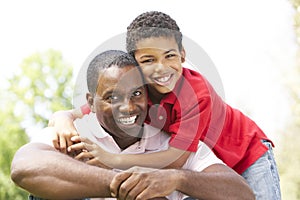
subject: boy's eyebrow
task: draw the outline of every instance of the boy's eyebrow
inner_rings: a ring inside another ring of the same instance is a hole
[[[176,51],[178,50],[174,49],[169,49],[171,50],[167,50],[167,51],[163,53],[166,54],[167,54],[173,51],[177,52]]]
[[[175,49],[171,49],[166,51],[162,54],[167,54],[173,51],[176,52],[178,51]],[[154,57],[152,55],[143,55],[139,58],[145,58]]]

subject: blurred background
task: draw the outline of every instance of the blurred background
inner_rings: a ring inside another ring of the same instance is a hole
[[[148,3],[135,0],[121,1],[114,1],[46,0],[8,1],[0,0],[0,108],[0,126],[0,199],[9,199],[20,200],[27,199],[27,193],[14,185],[10,178],[10,165],[14,154],[18,148],[29,141],[32,134],[38,134],[39,130],[47,125],[49,118],[54,111],[72,108],[72,102],[75,80],[81,67],[91,52],[106,41],[119,34],[125,33],[128,25],[136,16],[146,11],[157,10],[168,14],[177,21],[183,34],[201,46],[214,63],[221,78],[226,102],[241,110],[252,118],[275,143],[274,151],[279,169],[283,199],[293,200],[300,199],[300,135],[300,56],[299,52],[300,32],[300,0],[230,0],[226,1],[216,0],[206,1],[152,0]]]

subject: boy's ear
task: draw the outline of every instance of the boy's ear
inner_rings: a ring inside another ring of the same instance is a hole
[[[185,61],[186,53],[184,47],[182,47],[181,54],[181,62],[184,63]]]
[[[91,111],[95,113],[94,104],[93,106],[94,101],[93,96],[91,93],[87,93],[86,95],[86,99],[89,106],[91,110]]]

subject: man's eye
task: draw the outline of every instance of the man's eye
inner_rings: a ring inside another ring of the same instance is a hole
[[[133,94],[133,96],[138,96],[142,95],[142,92],[140,91],[134,91]]]
[[[118,100],[118,97],[113,95],[109,96],[108,95],[107,99],[113,101]]]

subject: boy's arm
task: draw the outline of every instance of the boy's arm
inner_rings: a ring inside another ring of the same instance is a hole
[[[93,143],[86,138],[81,138],[82,143],[74,144],[73,146],[69,147],[68,151],[78,150],[84,148],[88,150],[93,156],[105,165],[111,168],[115,168],[124,170],[130,168],[134,166],[138,166],[154,168],[181,168],[185,163],[189,156],[191,152],[186,151],[172,147],[170,147],[166,150],[152,153],[144,154],[115,154],[107,152],[97,145]],[[71,138],[73,139],[77,137]]]
[[[170,147],[166,150],[152,153],[144,154],[118,154],[114,155],[108,154],[108,155],[104,157],[107,158],[103,163],[109,162],[106,164],[110,164],[116,168],[121,169],[127,169],[136,166],[155,168],[180,168],[184,165],[188,158],[191,152],[186,151],[172,147]],[[113,156],[116,158],[112,159],[111,160],[112,157],[109,158],[109,156]],[[103,159],[103,155],[101,155],[101,159]]]
[[[53,146],[57,149],[64,153],[66,153],[66,148],[74,143],[70,140],[72,136],[78,135],[78,133],[74,125],[74,120],[81,118],[86,114],[90,114],[90,109],[88,104],[85,104],[79,108],[75,108],[71,110],[59,111],[55,112],[52,116],[49,121],[48,126],[53,127],[55,128],[56,132],[56,133],[53,138]]]
[[[48,125],[49,126],[56,126],[54,125],[60,121],[61,119],[65,120],[70,123],[73,123],[74,120],[81,118],[85,115],[90,113],[91,112],[90,108],[88,104],[85,104],[80,107],[81,108],[76,108],[68,110],[57,111],[53,114],[49,120]]]
[[[109,197],[110,193],[109,184],[116,173],[110,170],[103,169],[83,163],[57,151],[52,147],[48,145],[40,143],[29,143],[20,148],[16,153],[12,162],[11,175],[12,180],[19,186],[36,196],[48,199],[78,199],[88,197]]]

